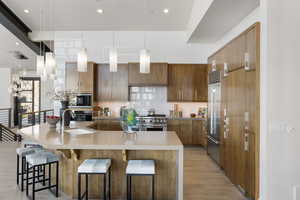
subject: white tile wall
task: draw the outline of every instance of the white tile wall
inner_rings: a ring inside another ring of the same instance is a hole
[[[113,116],[119,116],[119,110],[121,106],[130,106],[136,109],[137,112],[141,115],[147,115],[147,111],[152,108],[154,108],[157,114],[164,114],[169,115],[169,111],[174,108],[174,104],[178,104],[180,109],[183,113],[183,117],[189,117],[191,113],[196,113],[200,107],[207,107],[207,103],[187,103],[167,102],[167,87],[132,87],[130,94],[130,102],[99,102],[99,106],[104,107],[109,107],[111,111]]]

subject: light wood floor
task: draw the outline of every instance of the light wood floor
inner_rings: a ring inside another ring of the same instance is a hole
[[[185,148],[184,168],[184,200],[246,200],[231,183],[213,161],[211,161],[202,148],[190,147]],[[0,200],[25,200],[27,199],[24,193],[20,192],[16,185],[16,177],[15,173],[16,159],[15,150],[18,145],[10,145],[0,144]],[[37,193],[36,198],[38,200],[48,200],[57,199],[47,191]],[[65,196],[61,196],[58,200],[66,200],[70,199]]]

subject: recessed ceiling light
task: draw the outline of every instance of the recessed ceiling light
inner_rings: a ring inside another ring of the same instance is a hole
[[[100,15],[101,13],[102,15],[103,11],[102,9],[98,9],[97,11]]]
[[[168,14],[169,13],[169,9],[166,8],[162,11],[166,14]]]
[[[27,13],[31,12],[27,9],[24,9],[25,14],[26,13]]]
[[[19,44],[20,43],[16,42],[16,45],[19,46]]]

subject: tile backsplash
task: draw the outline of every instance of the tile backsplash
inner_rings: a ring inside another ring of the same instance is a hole
[[[168,116],[170,110],[174,109],[174,104],[178,104],[180,109],[183,113],[183,117],[189,117],[192,112],[197,114],[199,107],[207,107],[207,103],[195,103],[167,102],[167,87],[130,87],[130,102],[99,102],[98,105],[102,107],[109,107],[111,110],[113,116],[119,116],[119,111],[121,106],[128,106],[132,107],[141,115],[147,115],[149,109],[155,108],[156,114],[165,114]]]

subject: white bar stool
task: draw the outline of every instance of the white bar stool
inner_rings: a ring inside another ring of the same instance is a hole
[[[24,191],[24,181],[25,181],[27,177],[25,178],[24,176],[26,172],[26,156],[32,154],[36,153],[36,152],[41,150],[41,148],[40,147],[34,148],[27,148],[21,147],[16,149],[17,159],[17,166],[16,170],[17,180],[17,185],[19,185],[20,179],[20,175],[21,177],[21,191]],[[20,157],[21,159],[21,173],[20,170]]]
[[[107,174],[109,179],[108,182],[108,199],[110,200],[111,198],[111,159],[86,159],[78,168],[78,200],[80,200],[84,198],[84,196],[86,200],[88,200],[88,175],[95,174],[103,175],[103,193],[104,198],[102,199],[106,200],[107,196],[107,185],[106,180]],[[86,191],[81,196],[81,175],[85,175],[86,181]]]
[[[152,200],[156,199],[155,198],[155,161],[153,160],[129,160],[128,163],[126,170],[127,188],[127,200],[131,200],[132,198],[131,185],[132,179],[131,181],[132,176],[152,176]]]
[[[55,154],[54,153],[43,150],[33,154],[27,155],[26,158],[26,177],[27,175],[26,184],[26,194],[29,198],[29,185],[32,185],[32,195],[31,200],[35,200],[35,193],[40,191],[47,190],[47,189],[51,192],[57,197],[58,197],[59,174],[59,157]],[[56,182],[53,186],[50,179],[52,179],[51,174],[51,167],[52,163],[56,165]],[[45,181],[48,181],[48,185],[44,187],[40,188],[36,188],[36,184],[42,182],[44,186]],[[43,180],[39,180],[39,170],[42,166],[43,170]],[[48,178],[45,178],[46,167],[48,167]],[[29,171],[32,170],[32,178],[29,178]],[[55,188],[55,192],[52,191],[52,188]],[[29,182],[30,179],[32,179],[32,182]],[[38,174],[36,177],[36,172],[38,172]]]

